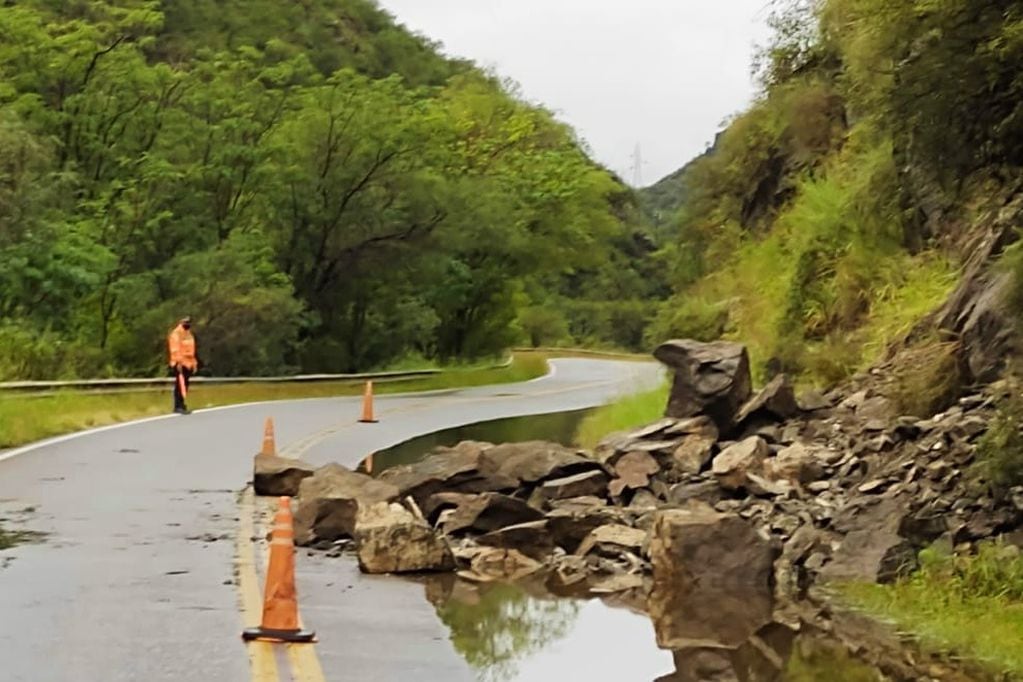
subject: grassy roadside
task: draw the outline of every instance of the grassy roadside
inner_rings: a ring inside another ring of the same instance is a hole
[[[635,428],[656,421],[663,416],[669,392],[669,385],[665,383],[658,388],[624,397],[615,402],[597,409],[582,421],[576,435],[576,443],[582,447],[590,449],[594,448],[601,439],[610,433]]]
[[[976,556],[952,556],[927,549],[921,553],[921,569],[911,576],[892,585],[857,584],[841,586],[838,591],[841,599],[871,615],[891,622],[901,629],[919,636],[926,645],[945,650],[951,650],[964,657],[976,660],[998,672],[1007,672],[1015,676],[1023,675],[1023,560],[1017,548],[992,543],[982,547]]]
[[[65,433],[168,413],[171,399],[167,390],[114,392],[63,391],[40,397],[0,396],[0,448],[12,447]],[[476,367],[448,369],[439,374],[404,380],[377,382],[374,389],[378,393],[412,392],[525,381],[547,373],[547,353],[517,352],[508,367]],[[364,390],[361,380],[307,384],[260,383],[196,386],[190,396],[190,407],[194,409],[262,401],[358,395]]]

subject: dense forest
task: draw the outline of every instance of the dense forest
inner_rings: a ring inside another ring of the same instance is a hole
[[[761,377],[785,370],[822,384],[841,380],[877,361],[903,340],[932,347],[931,362],[961,340],[952,325],[923,324],[962,281],[963,264],[984,247],[996,254],[1017,236],[1011,229],[993,249],[984,227],[998,220],[1021,223],[1017,205],[1023,147],[1023,2],[1005,0],[781,0],[772,4],[775,40],[763,49],[755,69],[762,91],[752,107],[733,118],[707,154],[643,194],[646,210],[670,234],[663,261],[671,264],[675,296],[663,305],[649,333],[651,339],[685,335],[709,340],[724,335],[747,341]],[[1017,249],[1010,247],[1002,259],[1006,271],[1023,271]],[[1015,294],[1007,298],[1018,314],[1023,297]]]
[[[571,343],[641,349],[656,301],[671,292],[652,255],[660,246],[647,230],[634,193],[588,157],[571,130],[516,94],[514,87],[466,62],[444,58],[434,44],[405,30],[370,0],[271,1],[12,0],[0,7],[0,379],[79,377],[160,372],[166,331],[184,313],[194,318],[205,372],[226,375],[308,371],[353,371],[419,361],[464,361],[501,354],[509,345]]]

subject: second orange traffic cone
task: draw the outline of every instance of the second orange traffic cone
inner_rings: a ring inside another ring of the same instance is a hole
[[[374,418],[373,397],[373,385],[372,381],[367,381],[365,387],[363,401],[362,417],[358,421],[362,423],[376,423],[379,421]]]
[[[272,533],[269,564],[266,583],[264,607],[261,626],[244,630],[242,636],[245,641],[308,642],[315,641],[315,633],[302,629],[299,621],[295,583],[294,543],[293,521],[289,497],[281,497]]]
[[[261,449],[259,455],[275,456],[276,454],[275,436],[274,425],[272,418],[268,417],[265,422],[264,432]]]

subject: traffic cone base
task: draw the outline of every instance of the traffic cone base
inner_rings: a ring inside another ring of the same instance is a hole
[[[302,628],[298,613],[295,581],[293,517],[291,511],[289,497],[280,497],[270,543],[263,612],[260,627],[243,630],[242,637],[245,641],[308,642],[315,641],[315,634]]]
[[[315,632],[302,630],[278,630],[260,627],[255,628],[249,628],[243,631],[242,635],[243,641],[260,641],[294,643],[301,643],[316,642]]]

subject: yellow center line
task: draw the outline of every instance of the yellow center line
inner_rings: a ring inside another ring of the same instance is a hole
[[[252,539],[254,532],[253,518],[255,505],[252,487],[247,487],[241,496],[236,551],[236,562],[239,596],[242,613],[243,627],[259,627],[262,616],[262,607]],[[272,644],[265,642],[254,641],[246,643],[253,682],[280,682]]]

